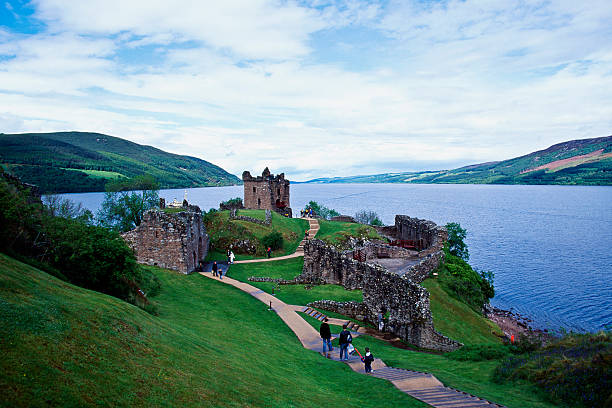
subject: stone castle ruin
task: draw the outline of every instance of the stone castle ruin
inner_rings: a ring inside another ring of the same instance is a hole
[[[368,242],[361,246],[347,251],[341,252],[319,240],[308,241],[304,247],[304,263],[303,272],[296,280],[302,282],[338,284],[349,290],[361,289],[363,293],[363,303],[326,301],[312,302],[309,306],[337,312],[377,325],[378,313],[389,315],[385,330],[419,347],[443,351],[452,351],[463,345],[443,335],[434,330],[429,301],[429,292],[419,284],[438,266],[444,255],[443,247],[447,237],[446,229],[430,221],[399,215],[395,217],[395,225],[378,230],[392,240],[390,244]]]
[[[276,176],[272,175],[266,166],[261,176],[253,177],[249,171],[244,171],[242,177],[244,188],[244,207],[248,209],[265,209],[275,211],[283,215],[290,217],[292,216],[292,211],[290,207],[290,182],[284,178],[284,172]]]
[[[196,206],[183,206],[183,211],[176,213],[168,213],[157,209],[149,210],[144,214],[142,222],[137,228],[121,235],[134,251],[138,263],[153,265],[178,271],[185,274],[193,272],[207,255],[209,246],[209,238],[202,220],[201,210]]]

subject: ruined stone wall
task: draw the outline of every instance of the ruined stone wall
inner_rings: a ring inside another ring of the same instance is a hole
[[[340,216],[335,216],[330,219],[331,221],[346,222],[352,223],[356,223],[356,221],[354,218],[354,217],[346,215],[338,215]]]
[[[189,273],[195,270],[201,260],[205,259],[209,246],[209,239],[204,226],[199,208],[190,205],[184,212],[174,213],[168,213],[157,210],[149,210],[144,214],[142,222],[137,228],[122,235],[128,244],[133,250],[139,263],[159,266],[163,268],[172,269],[184,273]]]
[[[244,186],[244,207],[250,209],[267,209],[281,212],[277,204],[282,202],[290,210],[290,182],[284,178],[284,173],[274,176],[267,168],[263,171],[262,176],[254,177],[247,171],[243,172],[242,178]]]
[[[346,302],[339,302],[331,300],[318,300],[320,301],[311,302],[307,304],[308,307],[321,309],[341,314],[353,318],[364,322],[366,315],[370,312],[364,303],[352,301]]]
[[[381,266],[364,263],[353,259],[318,240],[307,241],[304,247],[304,263],[303,272],[298,278],[316,283],[340,284],[347,289],[363,289],[364,320],[376,325],[377,319],[377,313],[384,310],[390,313],[388,324],[385,330],[393,333],[405,340],[420,347],[444,351],[451,351],[463,345],[444,336],[434,330],[429,304],[429,294],[426,289],[409,279],[390,272]]]
[[[411,250],[403,248],[375,242],[367,242],[363,248],[366,254],[368,259],[375,258],[407,258],[416,255],[416,251]]]
[[[437,225],[431,221],[411,217],[404,215],[396,215],[395,220],[396,235],[398,239],[405,240],[422,241],[424,250],[418,256],[426,256],[442,249],[445,241],[447,240],[447,232],[445,228]]]

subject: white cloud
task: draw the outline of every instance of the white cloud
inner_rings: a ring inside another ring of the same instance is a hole
[[[0,30],[0,91],[3,132],[69,130],[99,131],[176,152],[199,156],[238,174],[245,168],[255,171],[267,165],[276,173],[290,167],[293,179],[302,179],[310,175],[344,175],[375,171],[396,171],[416,169],[424,162],[463,164],[509,158],[565,140],[610,134],[612,123],[612,31],[606,22],[612,19],[612,9],[605,2],[595,1],[587,7],[574,2],[451,1],[424,8],[403,1],[386,6],[356,2],[312,2],[313,9],[290,2],[187,2],[178,7],[162,1],[132,2],[37,0],[36,15],[50,25],[47,31],[32,35],[19,35]],[[320,51],[336,44],[315,42],[313,34],[324,29],[328,38],[347,45],[356,62],[383,48],[390,55],[379,63],[370,61],[372,69],[340,64]],[[380,36],[377,43],[367,44],[347,33],[353,30],[367,30]],[[385,168],[384,162],[397,167]]]

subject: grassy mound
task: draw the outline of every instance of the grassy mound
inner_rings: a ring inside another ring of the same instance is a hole
[[[21,407],[43,405],[69,407],[100,405],[109,406],[181,406],[274,407],[349,406],[360,407],[425,406],[395,389],[390,383],[354,373],[348,367],[323,359],[317,354],[303,349],[296,337],[275,314],[267,311],[265,305],[239,290],[197,275],[186,276],[151,267],[162,283],[162,291],[155,299],[161,314],[155,317],[115,298],[73,286],[31,267],[0,254],[0,366],[0,405]]]
[[[363,298],[361,290],[354,290],[350,291],[346,290],[340,285],[322,285],[310,287],[305,287],[305,285],[283,285],[279,286],[271,282],[249,282],[247,278],[254,276],[290,280],[297,276],[302,272],[303,262],[303,257],[271,262],[248,264],[236,264],[231,266],[227,275],[233,278],[250,284],[269,293],[274,293],[277,298],[288,304],[299,305],[305,305],[310,302],[325,299],[332,299],[338,301],[354,301],[361,302]]]
[[[263,238],[273,232],[280,232],[283,237],[283,247],[272,252],[273,256],[281,256],[294,253],[309,226],[306,220],[284,217],[273,211],[271,225],[267,226],[247,221],[229,219],[229,211],[220,211],[207,214],[205,218],[207,232],[211,237],[212,252],[209,259],[226,259],[225,253],[230,244],[240,241],[249,240],[256,248],[256,254],[241,254],[235,251],[238,260],[243,259],[250,259],[264,256],[266,249],[262,243]],[[257,219],[265,220],[265,210],[240,210],[238,214]]]
[[[343,250],[347,243],[350,238],[377,240],[384,240],[373,227],[357,223],[352,223],[324,220],[320,219],[319,221],[320,229],[317,235],[317,238],[322,240],[327,244]]]

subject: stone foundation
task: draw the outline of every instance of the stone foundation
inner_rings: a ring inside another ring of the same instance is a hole
[[[209,239],[204,226],[199,208],[195,206],[189,206],[183,212],[175,213],[168,213],[157,210],[149,210],[144,214],[142,222],[137,228],[121,235],[133,250],[139,263],[158,266],[163,268],[175,270],[186,274],[194,271],[207,254],[209,246]]]

